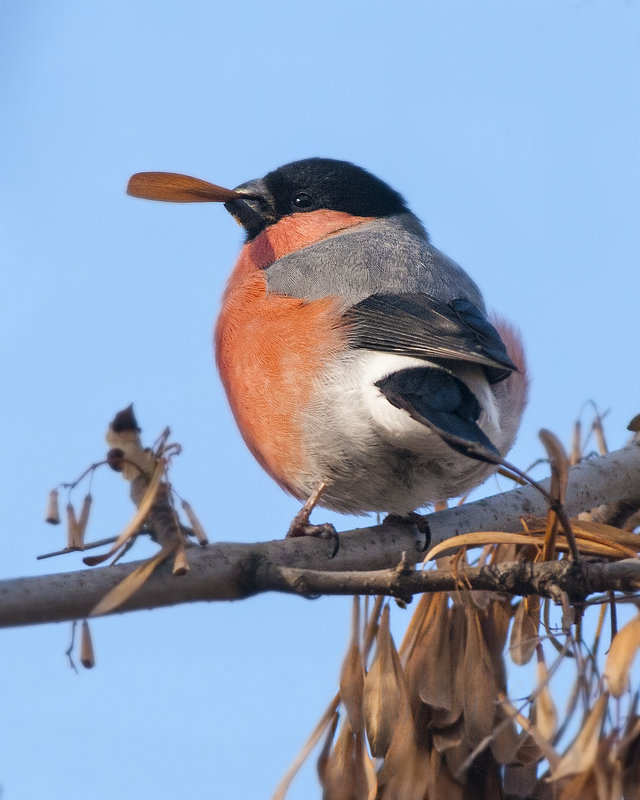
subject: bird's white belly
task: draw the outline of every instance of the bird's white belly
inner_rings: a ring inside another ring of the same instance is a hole
[[[461,494],[479,483],[495,470],[494,466],[470,459],[455,451],[426,426],[412,419],[407,412],[392,405],[374,384],[382,378],[400,369],[429,366],[429,362],[409,357],[358,349],[344,354],[323,377],[314,393],[314,400],[303,417],[306,465],[299,481],[300,493],[307,495],[323,480],[329,486],[320,504],[339,511],[354,513],[370,511],[405,513],[432,502]],[[477,397],[483,409],[480,424],[490,438],[495,432],[497,416],[491,390],[479,368],[462,366],[455,374],[466,382]]]

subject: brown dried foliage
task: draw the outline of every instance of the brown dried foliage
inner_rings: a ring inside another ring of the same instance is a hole
[[[440,558],[437,566],[458,576],[459,591],[421,595],[398,651],[389,628],[390,607],[387,602],[378,620],[381,598],[370,617],[361,624],[359,610],[355,610],[351,643],[342,670],[339,695],[324,726],[328,732],[318,765],[324,800],[478,800],[500,798],[551,800],[609,800],[640,797],[640,753],[639,676],[632,673],[632,663],[640,647],[640,613],[617,630],[616,597],[602,598],[593,639],[585,641],[587,603],[574,608],[560,591],[555,603],[534,595],[515,602],[510,596],[469,590],[464,581],[466,557]],[[569,551],[572,537],[581,558],[636,558],[640,548],[637,534],[583,515],[579,520],[562,520],[561,502],[566,489],[569,464],[579,460],[581,429],[577,423],[570,460],[557,439],[546,431],[542,437],[552,464],[552,498],[559,506],[551,509],[546,520],[527,520],[524,535],[514,539],[484,533],[459,536],[457,545],[485,544],[479,563],[503,561],[557,559]],[[537,659],[531,690],[523,701],[508,699],[506,654],[517,667]],[[554,683],[560,664],[573,665],[574,685],[568,689],[565,677],[560,692]],[[608,612],[612,621],[606,663],[597,662]],[[600,449],[605,446],[599,414],[592,428]],[[342,703],[346,713],[336,739],[337,710]],[[451,540],[433,552],[441,553],[453,544]],[[372,630],[376,635],[369,654]],[[284,798],[285,786],[276,795]]]

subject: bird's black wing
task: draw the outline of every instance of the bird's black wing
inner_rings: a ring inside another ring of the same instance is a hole
[[[500,382],[517,368],[510,358],[499,334],[480,309],[468,300],[460,298],[445,302],[426,294],[373,294],[348,309],[340,322],[348,327],[351,347],[401,354],[437,362],[460,361],[482,365],[490,383]]]
[[[477,399],[463,381],[440,368],[425,366],[399,370],[377,381],[376,386],[391,404],[406,411],[413,419],[434,431],[452,448],[471,458],[492,463],[500,463],[500,455],[496,447],[477,424],[481,410]]]

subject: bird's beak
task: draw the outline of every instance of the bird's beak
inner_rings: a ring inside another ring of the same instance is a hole
[[[245,191],[227,189],[197,178],[180,174],[164,172],[144,172],[134,174],[130,179],[127,186],[127,193],[132,196],[151,200],[182,203],[195,202],[218,202],[227,203],[239,199],[249,199],[252,195]]]
[[[275,221],[275,214],[271,197],[266,185],[262,179],[257,179],[242,184],[234,189],[236,196],[225,203],[225,208],[248,233],[264,228],[265,224]]]

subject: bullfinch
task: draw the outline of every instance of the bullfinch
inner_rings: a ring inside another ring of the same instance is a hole
[[[345,513],[384,512],[405,515],[422,506],[464,494],[496,471],[496,457],[503,457],[512,446],[526,401],[527,379],[523,349],[517,332],[505,321],[488,317],[481,291],[463,269],[433,246],[425,229],[398,192],[367,171],[349,162],[313,157],[288,164],[230,190],[191,177],[169,173],[138,173],[130,179],[128,193],[149,199],[183,202],[222,202],[247,233],[245,242],[226,286],[215,330],[215,356],[222,381],[243,439],[259,463],[283,489],[306,503],[290,528],[290,535],[320,532],[329,526],[311,526],[308,515],[316,504]]]

